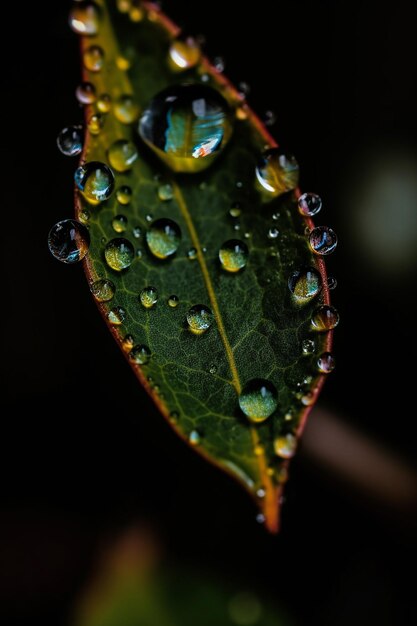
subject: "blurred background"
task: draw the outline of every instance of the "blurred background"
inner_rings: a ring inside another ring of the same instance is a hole
[[[386,10],[363,1],[294,0],[270,4],[227,2],[236,14],[232,21],[224,15],[224,1],[165,0],[164,9],[191,33],[204,33],[207,53],[224,57],[227,75],[235,82],[246,81],[252,88],[247,100],[261,116],[271,109],[277,120],[271,131],[281,145],[295,152],[301,167],[301,189],[321,194],[325,206],[317,221],[334,227],[341,241],[327,267],[339,282],[332,299],[342,318],[335,335],[336,372],[329,378],[298,455],[292,462],[280,536],[270,537],[255,520],[256,512],[245,492],[178,440],[144,395],[98,315],[80,267],[62,267],[47,252],[46,237],[51,224],[72,214],[72,176],[75,164],[58,153],[54,142],[60,129],[83,118],[73,93],[79,79],[78,40],[66,25],[70,2],[2,6],[4,28],[14,39],[3,51],[3,98],[2,137],[4,218],[1,250],[3,267],[1,492],[0,511],[0,611],[7,626],[38,623],[71,626],[169,626],[246,624],[296,626],[403,625],[417,623],[416,593],[411,576],[417,556],[416,512],[415,361],[417,338],[415,326],[417,262],[416,5],[398,0]]]

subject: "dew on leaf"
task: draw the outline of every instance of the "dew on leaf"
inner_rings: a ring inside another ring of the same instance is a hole
[[[111,109],[112,103],[111,98],[109,94],[104,93],[99,96],[97,100],[97,106],[98,110],[102,113],[108,113]]]
[[[128,221],[127,217],[121,214],[119,214],[112,219],[112,227],[114,231],[120,234],[126,231],[128,223]]]
[[[263,379],[251,379],[244,387],[239,397],[239,405],[242,411],[251,422],[258,423],[265,421],[268,417],[272,415],[278,406],[277,391],[275,387],[270,381]]]
[[[151,357],[151,353],[149,347],[143,344],[135,345],[131,350],[129,354],[130,359],[136,363],[140,365],[144,365],[148,363]]]
[[[335,359],[333,355],[329,352],[325,352],[320,355],[317,361],[317,365],[319,372],[325,374],[329,374],[334,370],[335,366]]]
[[[171,308],[175,308],[178,306],[179,302],[179,300],[178,296],[174,295],[170,295],[168,299],[168,304]]]
[[[89,1],[81,1],[79,2],[75,2],[70,12],[69,19],[69,25],[74,32],[80,35],[92,36],[98,34],[101,17],[101,9],[95,2]]]
[[[98,161],[92,161],[84,164],[77,168],[74,177],[76,185],[86,199],[92,204],[97,204],[108,199],[113,191],[114,187],[114,177],[113,173],[109,167],[103,163]]]
[[[296,437],[292,434],[288,434],[283,436],[277,437],[274,441],[274,450],[276,455],[282,458],[287,459],[292,458],[295,454],[297,443]]]
[[[195,260],[197,257],[197,252],[196,248],[192,247],[187,252],[187,256],[189,260]]]
[[[108,242],[105,248],[105,260],[110,268],[116,271],[121,271],[128,268],[133,261],[135,254],[133,246],[127,239],[121,238],[115,238]]]
[[[147,309],[154,307],[158,300],[158,293],[156,288],[152,286],[148,286],[141,290],[139,295],[139,299],[143,307]]]
[[[116,306],[109,310],[107,317],[108,317],[109,322],[113,325],[120,325],[124,322],[126,317],[126,313],[125,309],[120,306]]]
[[[165,184],[161,184],[158,188],[158,196],[161,201],[167,201],[172,200],[172,199],[174,195],[172,185],[168,183],[163,183]]]
[[[321,210],[322,206],[322,201],[320,196],[314,193],[304,193],[299,197],[298,202],[298,209],[301,215],[306,216],[313,216],[317,214]]]
[[[90,133],[95,136],[99,134],[101,131],[104,125],[104,118],[102,114],[98,113],[94,113],[88,120],[87,123],[87,127]]]
[[[177,223],[167,218],[162,218],[153,222],[146,234],[146,239],[150,252],[156,257],[160,259],[166,259],[172,256],[178,249],[181,239],[181,231]]]
[[[90,236],[86,227],[81,223],[72,219],[67,219],[59,222],[54,225],[49,232],[48,237],[48,246],[51,253],[57,260],[67,264],[73,264],[82,260],[86,255],[88,251],[90,242]]]
[[[92,72],[99,72],[102,68],[104,64],[104,51],[100,46],[96,45],[92,45],[85,50],[83,54],[83,63],[86,69]]]
[[[229,215],[233,218],[238,218],[241,214],[241,206],[239,202],[233,202],[229,210]]]
[[[66,156],[74,156],[78,155],[82,152],[83,146],[83,129],[81,125],[74,125],[62,129],[57,138],[57,145],[62,154]]]
[[[123,205],[127,205],[130,203],[132,195],[132,191],[130,187],[126,185],[123,185],[116,190],[116,197],[119,203]]]
[[[304,268],[293,272],[288,281],[288,285],[293,297],[293,300],[298,304],[305,304],[312,300],[320,291],[322,284],[320,273],[315,269],[310,267],[311,268]]]
[[[110,301],[114,297],[116,289],[112,281],[105,279],[98,279],[91,284],[90,289],[95,299],[99,302],[105,302]]]
[[[134,345],[134,339],[133,335],[129,334],[128,334],[123,338],[122,342],[122,346],[124,351],[129,352],[132,348]]]
[[[320,226],[315,228],[310,232],[309,239],[309,243],[311,250],[315,253],[319,255],[327,255],[333,252],[337,245],[337,236],[335,232],[330,228],[326,226]]]
[[[138,153],[136,147],[133,142],[122,139],[121,138],[113,143],[108,150],[108,156],[109,162],[113,169],[121,173],[125,172],[131,169],[138,157]]]
[[[221,247],[219,251],[219,258],[223,269],[229,272],[237,272],[245,267],[248,259],[249,253],[247,245],[241,241],[236,239],[232,239],[225,242]]]
[[[196,446],[200,444],[201,440],[201,437],[198,431],[196,430],[192,430],[189,435],[189,442],[192,446]]]
[[[133,96],[126,94],[122,95],[115,101],[113,111],[114,109],[114,114],[118,121],[124,124],[130,124],[134,122],[138,119],[140,111],[139,105],[134,100]]]
[[[271,239],[276,239],[279,235],[279,231],[277,228],[273,227],[268,230],[268,238]]]
[[[93,84],[89,82],[82,82],[76,89],[75,95],[77,99],[80,104],[93,104],[96,100],[96,90]]]
[[[141,237],[142,233],[141,228],[137,226],[133,228],[132,233],[135,238],[138,239]]]
[[[267,192],[272,197],[276,197],[280,195],[296,188],[298,184],[299,174],[299,166],[294,156],[284,153],[279,148],[272,148],[265,151],[261,157],[256,168],[256,177],[262,190]]]
[[[311,321],[311,325],[313,329],[319,332],[329,331],[335,328],[338,324],[340,319],[338,311],[332,306],[328,305],[322,305],[316,309],[313,313]]]
[[[205,332],[209,329],[213,322],[213,313],[207,306],[200,304],[197,305],[195,305],[189,309],[186,316],[188,325],[190,330],[195,334],[201,334]]]
[[[181,36],[172,41],[169,50],[169,66],[173,71],[180,72],[194,67],[199,61],[201,57],[201,50],[197,41],[192,37],[181,37]]]
[[[309,339],[306,339],[302,341],[302,354],[306,356],[313,354],[315,349],[315,344],[313,340]]]

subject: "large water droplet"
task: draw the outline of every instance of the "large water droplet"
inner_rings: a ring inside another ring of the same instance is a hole
[[[319,226],[312,230],[309,236],[309,245],[313,252],[319,255],[327,255],[333,252],[337,245],[337,236],[335,232],[330,228],[326,226]]]
[[[84,164],[77,168],[74,177],[76,185],[88,202],[92,204],[97,204],[108,199],[113,191],[114,187],[114,175],[110,168],[102,162],[92,161]]]
[[[339,314],[335,308],[329,305],[322,305],[315,310],[312,317],[311,322],[313,329],[320,332],[324,331],[328,331],[334,329],[338,324],[340,319]]]
[[[305,304],[312,300],[320,291],[322,284],[321,276],[318,271],[313,268],[303,268],[303,269],[293,272],[288,281],[288,285],[293,297],[294,301],[300,304]]]
[[[239,397],[239,407],[251,422],[258,423],[265,421],[269,416],[273,414],[276,409],[278,404],[277,399],[277,391],[274,385],[269,381],[262,379],[253,379],[245,385]]]
[[[141,303],[145,308],[149,309],[153,307],[157,303],[158,297],[158,293],[156,288],[151,286],[147,286],[140,292],[139,297]]]
[[[130,187],[126,185],[124,185],[117,189],[116,194],[117,199],[120,204],[124,205],[128,205],[131,201],[132,191]]]
[[[115,238],[108,242],[105,248],[105,259],[110,268],[116,271],[121,271],[128,268],[133,261],[135,254],[133,246],[127,239],[121,238]]]
[[[106,279],[99,279],[91,284],[90,288],[93,295],[97,301],[101,302],[105,302],[109,301],[114,297],[116,289],[114,284],[110,280]]]
[[[135,102],[134,97],[130,95],[125,94],[120,96],[117,100],[114,105],[114,115],[121,123],[126,124],[130,124],[134,122],[138,119],[140,111],[139,105]]]
[[[90,242],[90,236],[86,227],[79,222],[71,219],[66,219],[55,224],[48,233],[48,246],[51,253],[56,259],[67,264],[73,264],[82,260],[86,255],[88,251]]]
[[[104,51],[100,46],[96,45],[92,45],[84,51],[83,56],[83,62],[86,69],[92,72],[99,72],[102,68],[104,64]]]
[[[128,221],[127,217],[121,214],[119,214],[112,219],[112,226],[114,231],[120,234],[126,231],[128,223]]]
[[[93,84],[89,82],[82,82],[76,89],[75,95],[77,99],[80,104],[93,104],[96,100],[96,90]]]
[[[245,243],[239,240],[233,239],[225,242],[221,247],[219,251],[219,258],[223,269],[229,272],[237,272],[243,268],[244,268],[247,262],[249,253],[248,249]]]
[[[201,50],[195,39],[191,37],[182,37],[180,36],[172,42],[169,51],[169,63],[172,70],[177,72],[189,69],[197,65],[201,57]]]
[[[181,240],[181,231],[177,223],[167,218],[162,218],[153,222],[146,234],[146,239],[150,252],[156,257],[160,259],[166,259],[173,255],[177,250]]]
[[[125,320],[126,316],[126,311],[120,306],[115,306],[109,311],[107,316],[110,323],[117,326],[122,324]]]
[[[219,92],[205,85],[188,84],[170,86],[155,96],[142,115],[139,125],[139,132],[142,138],[171,169],[178,172],[195,172],[200,171],[210,165],[227,143],[232,133],[232,115],[228,104]]]
[[[134,163],[138,157],[138,153],[136,147],[132,142],[122,139],[121,139],[114,142],[110,147],[108,151],[108,157],[110,165],[118,172],[125,172],[131,169]]]
[[[282,152],[277,148],[272,148],[264,152],[256,168],[256,176],[262,190],[267,191],[273,198],[296,188],[298,184],[299,174],[299,166],[294,156]]]
[[[298,202],[298,208],[300,213],[304,216],[313,216],[317,214],[321,210],[322,206],[322,201],[319,195],[312,193],[304,193],[299,197]]]
[[[81,1],[79,2],[75,2],[70,12],[69,21],[70,26],[73,31],[80,35],[96,35],[98,31],[101,17],[101,9],[95,2],[89,1]]]
[[[190,330],[195,334],[201,334],[207,331],[212,324],[213,320],[213,313],[207,306],[198,304],[191,307],[187,313],[187,322]]]
[[[75,125],[64,128],[59,134],[57,138],[57,145],[62,154],[66,156],[74,156],[78,155],[82,152],[83,146],[83,127],[79,125]]]
[[[140,365],[144,365],[148,363],[151,357],[151,352],[147,345],[140,344],[133,347],[128,356],[136,363]]]
[[[329,374],[334,370],[335,366],[335,359],[330,352],[326,352],[321,354],[317,361],[317,365],[319,372],[325,374]]]
[[[276,455],[282,458],[287,459],[292,458],[295,453],[297,444],[297,440],[295,436],[291,434],[288,434],[283,436],[279,437],[274,440],[274,448]]]

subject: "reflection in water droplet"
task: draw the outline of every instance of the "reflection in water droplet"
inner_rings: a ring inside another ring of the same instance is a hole
[[[268,238],[271,239],[276,239],[279,235],[279,231],[277,228],[273,227],[274,228],[270,228],[268,232]]]
[[[170,295],[168,299],[168,304],[171,308],[175,308],[177,307],[179,303],[179,299],[178,296],[174,295]]]
[[[255,456],[260,456],[265,453],[263,452],[265,451],[263,446],[259,444],[254,447],[254,452]]]
[[[97,204],[108,199],[113,191],[114,187],[114,176],[110,168],[102,162],[95,161],[91,161],[77,168],[74,177],[76,185],[86,199],[92,204]]]
[[[132,233],[135,238],[140,238],[142,233],[141,228],[137,226],[138,227],[133,228]]]
[[[266,493],[265,489],[261,488],[259,488],[256,493],[257,497],[262,499],[263,498],[265,497]]]
[[[118,215],[113,218],[112,223],[113,230],[118,233],[122,233],[126,231],[128,223],[128,220],[126,216],[122,215]]]
[[[132,142],[123,139],[119,139],[113,143],[108,150],[108,157],[110,165],[118,172],[122,173],[130,170],[138,157],[138,153],[136,147]]]
[[[69,19],[69,25],[76,34],[89,36],[98,34],[101,16],[101,9],[95,2],[89,1],[81,1],[79,2],[75,2],[70,12]]]
[[[135,255],[133,246],[129,241],[123,238],[115,238],[108,242],[105,248],[105,260],[110,268],[116,271],[121,271],[129,267],[130,267]]]
[[[332,354],[328,352],[325,352],[318,358],[317,363],[318,370],[322,373],[327,374],[331,373],[335,367],[335,360]]]
[[[215,56],[213,62],[214,67],[218,73],[220,73],[224,72],[225,68],[225,62],[224,58],[220,56]]]
[[[99,134],[101,131],[104,125],[104,117],[99,113],[95,113],[97,114],[94,114],[89,118],[87,123],[87,127],[90,133],[91,134],[95,136]]]
[[[128,205],[130,202],[132,194],[132,191],[130,187],[126,185],[119,187],[116,192],[116,196],[119,203],[123,205]]]
[[[150,252],[156,257],[160,259],[166,259],[173,255],[177,250],[181,240],[181,231],[177,223],[172,220],[166,218],[162,218],[153,222],[146,234],[146,239]]]
[[[115,306],[109,311],[107,316],[110,323],[114,325],[121,325],[124,321],[126,317],[126,311],[120,306]]]
[[[153,215],[151,214],[147,214],[145,217],[146,221],[148,222],[152,222],[153,218]]]
[[[171,169],[178,172],[196,172],[206,168],[222,150],[227,143],[232,133],[232,116],[229,106],[220,93],[210,87],[198,84],[173,85],[159,93],[150,103],[140,119],[139,132],[142,138]]]
[[[153,307],[157,303],[158,297],[158,293],[156,288],[151,286],[147,286],[140,292],[139,297],[141,303],[145,308],[149,309]]]
[[[262,190],[267,191],[273,198],[296,188],[298,184],[299,174],[299,166],[294,156],[282,152],[277,148],[272,148],[264,152],[256,168],[256,176]]]
[[[90,242],[90,236],[86,227],[79,222],[71,219],[67,219],[59,222],[54,225],[49,232],[48,237],[48,246],[51,253],[57,260],[67,264],[73,264],[82,260],[86,255],[88,251]]]
[[[335,308],[331,306],[327,305],[322,305],[315,310],[311,320],[312,328],[317,331],[328,331],[334,329],[338,324],[340,319],[339,314]]]
[[[151,357],[151,353],[147,345],[141,344],[133,347],[128,356],[136,363],[140,365],[144,365],[148,363]]]
[[[229,211],[229,215],[234,218],[238,218],[241,214],[241,206],[239,202],[233,202]]]
[[[315,348],[315,344],[313,340],[310,339],[306,339],[302,341],[302,351],[303,355],[307,356],[314,353]]]
[[[96,92],[95,88],[93,84],[89,82],[82,82],[76,89],[75,95],[80,104],[91,104],[95,102],[96,98]]]
[[[195,334],[201,334],[207,331],[212,324],[213,320],[213,315],[211,310],[207,306],[198,304],[191,307],[187,313],[187,322],[190,330]]]
[[[83,127],[79,125],[75,125],[64,128],[59,134],[57,138],[57,145],[62,154],[66,156],[74,156],[78,155],[82,152],[83,146]]]
[[[92,72],[99,72],[102,68],[104,64],[104,51],[100,46],[96,45],[92,45],[84,51],[83,56],[83,62],[86,69]]]
[[[195,430],[194,430],[190,432],[189,437],[189,442],[192,446],[196,446],[200,444],[201,440],[200,434]]]
[[[125,71],[129,70],[131,66],[131,60],[124,56],[121,55],[117,56],[116,61],[117,66],[120,70]]]
[[[322,285],[321,277],[317,270],[313,268],[306,268],[293,272],[288,281],[288,285],[294,300],[298,304],[306,304],[319,293]]]
[[[313,216],[317,214],[321,210],[322,206],[322,201],[319,195],[312,193],[304,193],[299,197],[298,202],[298,208],[301,215],[306,216]]]
[[[209,367],[209,370],[210,374],[215,374],[217,372],[217,368],[216,364],[212,363]]]
[[[127,334],[124,338],[122,342],[122,346],[124,351],[129,352],[132,348],[134,345],[134,338],[131,334]]]
[[[110,280],[106,279],[99,279],[92,283],[90,288],[91,292],[97,301],[101,302],[105,302],[110,301],[114,297],[116,289],[114,284]]]
[[[253,379],[245,385],[239,397],[239,405],[241,409],[251,422],[257,423],[265,421],[276,409],[278,404],[277,399],[277,391],[274,385],[269,381],[262,379]]]
[[[276,122],[276,116],[275,112],[271,110],[267,110],[263,116],[263,121],[265,125],[269,127],[273,126]]]
[[[258,513],[256,516],[256,522],[260,524],[263,524],[265,521],[265,515],[261,513]]]
[[[189,260],[195,260],[197,257],[197,252],[196,248],[192,247],[187,252],[187,256]]]
[[[295,436],[291,434],[287,434],[287,435],[279,437],[274,440],[274,448],[276,455],[284,459],[288,459],[294,456],[296,449],[297,444],[297,440]]]
[[[110,95],[105,93],[101,94],[97,100],[97,106],[98,110],[102,113],[108,113],[111,109],[111,104],[112,104]]]
[[[332,290],[336,288],[337,286],[337,280],[336,278],[332,276],[328,276],[327,279],[327,286],[329,290]]]
[[[245,243],[239,240],[233,239],[225,242],[221,247],[219,251],[219,258],[223,269],[229,272],[237,272],[246,266],[249,253],[248,249]]]
[[[337,245],[337,236],[335,232],[330,228],[325,226],[320,226],[315,228],[310,232],[309,239],[309,245],[313,252],[319,255],[327,255],[333,252]]]
[[[301,396],[301,403],[305,406],[311,406],[314,402],[316,397],[314,392],[310,391],[307,392]]]
[[[201,55],[201,51],[199,46],[195,39],[191,37],[179,37],[172,42],[169,49],[169,64],[171,69],[178,72],[192,68],[199,62]]]
[[[85,224],[86,223],[88,222],[91,216],[89,211],[86,209],[84,209],[80,211],[79,216],[79,221]]]
[[[114,105],[114,115],[121,123],[126,124],[130,124],[134,122],[139,118],[140,108],[131,95],[124,94],[120,96],[117,100]]]
[[[163,184],[161,184],[158,188],[158,196],[161,201],[167,201],[172,200],[174,194],[173,193],[173,189],[171,184],[167,183]]]

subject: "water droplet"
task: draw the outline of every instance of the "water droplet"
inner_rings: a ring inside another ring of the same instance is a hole
[[[172,423],[177,423],[179,418],[179,413],[176,411],[171,411],[169,415],[169,418]]]
[[[136,363],[140,365],[144,365],[148,363],[151,357],[151,353],[147,345],[141,344],[133,347],[128,356]]]
[[[292,420],[293,418],[293,414],[291,412],[287,412],[284,417],[284,420],[287,421],[287,422]]]
[[[139,125],[139,132],[142,138],[171,169],[178,172],[195,172],[200,171],[210,165],[227,143],[232,133],[232,117],[229,105],[220,93],[210,87],[199,84],[172,85],[155,96],[142,115]]]
[[[246,81],[242,81],[238,83],[238,88],[239,96],[243,99],[245,99],[249,94],[251,90],[250,86]]]
[[[138,157],[138,153],[136,147],[132,142],[123,139],[119,139],[113,143],[108,150],[108,157],[110,165],[118,172],[122,173],[130,170]]]
[[[220,56],[216,56],[213,61],[214,68],[215,68],[218,73],[223,73],[225,69],[225,62],[224,58]]]
[[[129,70],[131,66],[131,60],[124,56],[121,55],[117,56],[116,61],[117,66],[120,70],[125,71]]]
[[[321,210],[322,206],[322,201],[320,196],[314,193],[304,193],[299,197],[298,202],[298,208],[300,213],[304,216],[313,216],[317,214]]]
[[[260,456],[265,453],[263,452],[265,451],[263,446],[259,444],[257,444],[254,448],[254,452],[255,456]]]
[[[91,216],[89,211],[85,209],[82,209],[79,215],[79,221],[85,224],[86,223],[88,222]]]
[[[168,299],[168,304],[171,308],[175,308],[177,307],[179,303],[179,299],[178,296],[174,295],[170,295]]]
[[[273,227],[269,229],[268,234],[268,238],[271,239],[276,239],[279,235],[279,231],[277,228]]]
[[[147,214],[145,217],[146,221],[148,222],[152,222],[153,218],[153,215],[151,214]]]
[[[241,189],[243,188],[243,182],[238,180],[236,183],[236,188]]]
[[[141,258],[143,255],[143,253],[141,249],[137,249],[136,254],[137,258]]]
[[[132,194],[132,191],[130,187],[126,185],[119,187],[116,192],[116,196],[119,203],[123,205],[128,205],[130,202]]]
[[[75,94],[77,99],[80,104],[91,104],[95,102],[96,98],[96,90],[93,84],[89,82],[82,82],[76,89]]]
[[[158,196],[161,201],[167,201],[172,200],[174,194],[173,191],[172,185],[168,183],[164,183],[166,184],[161,184],[158,188]]]
[[[126,317],[126,311],[120,306],[115,306],[109,311],[107,316],[110,323],[114,325],[121,325],[124,321]]]
[[[237,120],[246,120],[248,117],[249,112],[249,108],[247,104],[241,104],[243,105],[237,107],[235,112]]]
[[[201,440],[200,434],[195,430],[194,430],[190,432],[189,437],[189,442],[192,446],[196,446],[200,444]]]
[[[229,215],[234,218],[238,218],[241,214],[241,206],[239,202],[233,202],[229,211]]]
[[[257,497],[262,499],[263,498],[264,498],[266,494],[265,489],[261,488],[259,488],[256,493]]]
[[[115,238],[108,242],[105,248],[105,260],[110,268],[116,271],[121,271],[128,268],[132,264],[135,254],[132,244],[127,240],[123,238]]]
[[[194,334],[201,334],[207,331],[212,324],[213,320],[213,315],[211,310],[207,306],[198,304],[200,305],[195,305],[188,310],[187,315],[187,322],[190,329]]]
[[[170,68],[174,71],[183,71],[196,66],[201,57],[201,50],[199,45],[195,39],[191,37],[182,37],[180,36],[172,42],[169,51],[169,60]]]
[[[151,286],[147,286],[140,292],[139,297],[141,303],[145,308],[149,309],[155,306],[158,300],[158,293],[156,288]]]
[[[295,453],[297,444],[297,440],[295,436],[291,434],[288,434],[283,436],[279,437],[274,440],[274,448],[276,455],[282,458],[287,459],[292,458]]]
[[[122,233],[126,231],[128,223],[128,220],[126,216],[122,215],[116,215],[112,220],[112,226],[114,231],[118,233]]]
[[[267,191],[273,198],[296,188],[298,184],[299,174],[299,166],[294,156],[282,152],[277,148],[272,148],[264,152],[256,168],[256,177],[262,189]]]
[[[293,272],[288,281],[288,285],[293,297],[294,301],[299,304],[303,304],[307,303],[319,293],[322,285],[321,277],[318,271],[313,268],[303,268],[303,269]]]
[[[303,355],[307,356],[313,354],[315,349],[315,344],[313,340],[310,339],[306,339],[302,341],[302,351]]]
[[[134,345],[134,338],[131,334],[127,334],[124,338],[122,342],[122,346],[125,351],[128,352],[131,350]]]
[[[101,131],[104,125],[104,117],[99,113],[94,113],[89,119],[87,123],[87,127],[90,133],[95,136],[99,134]]]
[[[333,252],[337,245],[337,236],[335,232],[330,228],[326,226],[320,226],[315,228],[310,232],[309,239],[309,245],[313,252],[319,255],[327,255]]]
[[[57,260],[67,264],[73,264],[82,260],[86,255],[88,251],[90,242],[90,236],[86,227],[79,222],[71,219],[66,219],[55,224],[48,233],[48,246],[51,253]]]
[[[337,286],[337,280],[336,278],[332,276],[328,276],[327,279],[327,286],[329,290],[334,290]]]
[[[233,239],[225,242],[221,247],[219,251],[219,258],[223,269],[229,272],[237,272],[246,266],[249,253],[248,249],[245,243],[237,239]]]
[[[210,75],[206,73],[203,73],[200,78],[203,83],[207,83],[210,82]]]
[[[276,122],[276,116],[275,112],[271,110],[267,110],[264,114],[263,119],[264,124],[269,127],[273,126]]]
[[[307,392],[301,396],[301,403],[305,406],[310,406],[314,403],[316,395],[313,391],[309,391]]]
[[[173,255],[178,249],[181,239],[181,231],[177,223],[167,218],[162,218],[153,222],[146,234],[146,239],[150,252],[156,257],[160,259],[166,259]]]
[[[138,227],[133,228],[132,233],[135,238],[140,238],[142,233],[141,228],[137,226]]]
[[[243,412],[251,422],[258,423],[265,421],[268,417],[272,415],[276,409],[278,404],[277,399],[277,391],[274,385],[269,381],[262,379],[253,379],[245,385],[239,397],[239,406]]]
[[[239,231],[241,227],[239,223],[235,223],[233,226],[233,230],[238,231]]]
[[[209,373],[211,374],[215,374],[217,372],[217,368],[216,364],[211,364],[209,367]]]
[[[74,156],[78,155],[82,152],[83,146],[83,130],[82,126],[78,125],[74,125],[65,128],[60,132],[57,138],[57,145],[62,154],[66,156]]]
[[[327,374],[331,373],[335,367],[335,360],[332,354],[328,352],[325,352],[318,358],[317,363],[318,370],[322,373]]]
[[[77,34],[90,36],[95,35],[98,33],[101,16],[101,9],[95,2],[89,1],[75,2],[69,14],[69,24],[72,30]]]
[[[97,100],[97,106],[98,110],[102,113],[108,113],[111,109],[112,102],[109,94],[103,93],[105,94],[101,94]]]
[[[331,306],[327,305],[322,305],[315,310],[312,317],[311,322],[313,329],[320,332],[324,331],[328,331],[334,329],[338,324],[340,319],[339,314],[335,308]]]
[[[134,122],[138,119],[140,111],[138,104],[134,100],[133,96],[125,94],[120,96],[117,100],[114,105],[114,115],[121,123],[126,124],[130,124]]]
[[[258,513],[256,516],[256,522],[260,524],[263,524],[265,521],[265,515],[261,513]]]
[[[104,64],[104,51],[100,46],[96,45],[92,45],[84,51],[83,56],[83,62],[86,69],[92,72],[99,72],[102,68]]]
[[[88,202],[92,204],[97,204],[108,199],[113,191],[114,187],[114,176],[110,168],[102,162],[92,161],[84,164],[77,168],[74,177],[76,185]]]
[[[144,11],[140,3],[141,2],[135,1],[137,2],[132,2],[132,5],[129,11],[129,16],[132,22],[138,23],[138,22],[142,21],[145,15]]]
[[[197,252],[196,248],[192,247],[187,252],[187,256],[189,260],[195,260],[197,257]]]
[[[101,302],[105,302],[110,301],[114,297],[116,289],[114,284],[110,280],[106,279],[99,279],[92,283],[90,288],[91,292],[97,301]]]

